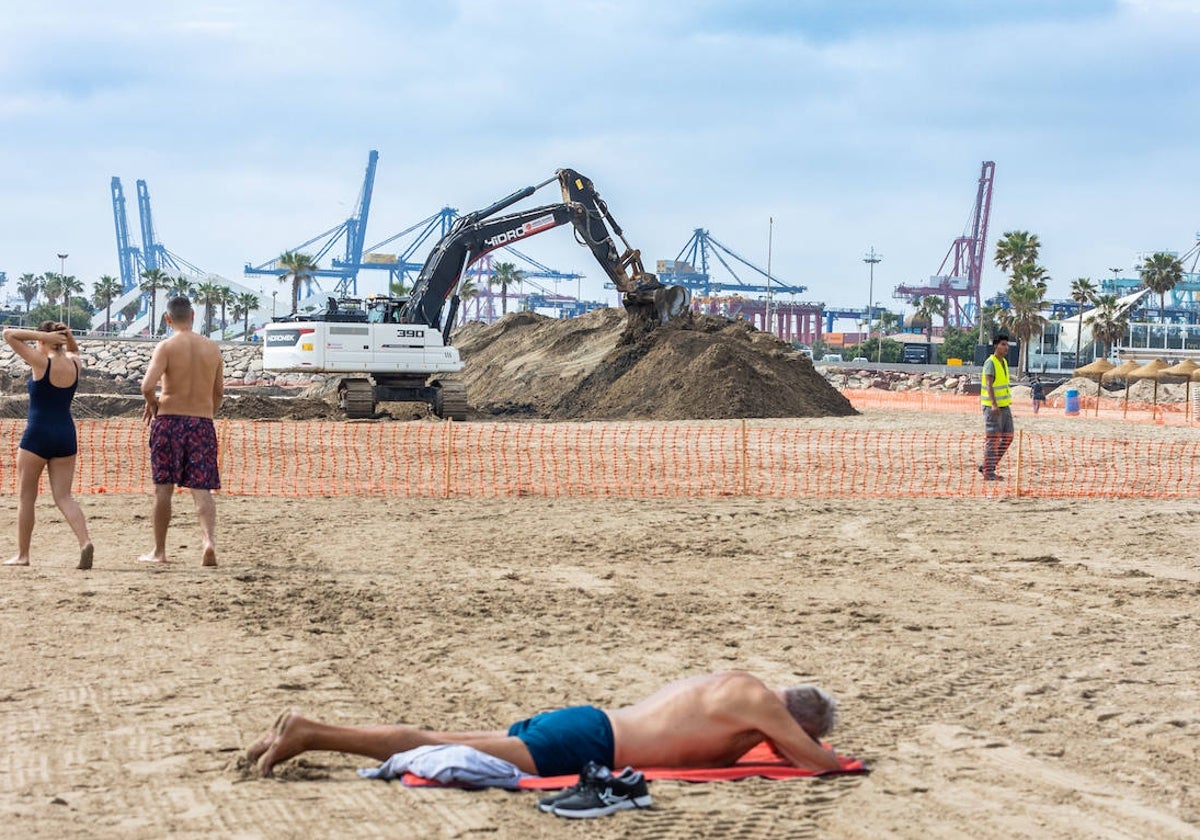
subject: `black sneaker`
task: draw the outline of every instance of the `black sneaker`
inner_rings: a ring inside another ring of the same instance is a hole
[[[540,811],[547,813],[552,812],[557,802],[581,791],[588,782],[601,771],[605,773],[610,773],[609,769],[595,762],[589,761],[583,768],[579,775],[579,781],[573,786],[561,790],[554,794],[539,799],[537,806]]]
[[[596,777],[605,777],[612,778],[608,768],[595,762],[589,761],[580,772],[579,781],[574,785],[559,791],[554,794],[539,799],[537,806],[540,811],[547,813],[552,812],[559,801],[580,792],[586,784]],[[640,774],[631,767],[627,767],[614,779],[626,784],[632,784]]]
[[[651,807],[652,801],[644,775],[628,767],[617,776],[613,776],[608,768],[600,767],[598,771],[591,773],[586,782],[581,782],[578,790],[574,790],[568,795],[557,799],[551,811],[557,816],[569,818],[590,818],[608,815],[620,810]]]

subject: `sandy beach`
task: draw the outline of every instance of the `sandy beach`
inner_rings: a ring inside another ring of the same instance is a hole
[[[219,568],[201,570],[191,499],[179,496],[166,569],[136,564],[150,537],[148,495],[82,496],[97,547],[95,569],[77,572],[73,540],[47,496],[40,499],[33,566],[0,570],[3,762],[0,766],[0,813],[18,837],[599,837],[1199,837],[1200,701],[1194,654],[1200,574],[1200,510],[1194,500],[890,499],[615,501],[522,499],[292,499],[220,497]],[[528,714],[568,703],[625,704],[679,675],[746,668],[774,684],[817,681],[842,699],[842,723],[830,738],[837,750],[866,760],[871,774],[789,782],[653,783],[654,809],[572,824],[537,811],[533,794],[416,789],[356,778],[368,760],[316,752],[280,766],[279,780],[258,780],[239,757],[285,707],[341,723],[407,722],[443,728],[500,727]],[[974,429],[975,416],[869,411],[858,417],[795,422]],[[1075,419],[1018,418],[1026,428],[1084,430]],[[1184,435],[1190,430],[1141,424],[1135,435]],[[13,522],[16,499],[4,496],[0,520]],[[1086,429],[1113,434],[1101,420]]]

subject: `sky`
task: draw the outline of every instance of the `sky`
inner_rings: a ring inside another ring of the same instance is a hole
[[[282,287],[271,278],[243,278],[244,264],[260,265],[344,221],[355,212],[370,149],[380,152],[366,239],[375,245],[448,206],[467,213],[570,167],[590,177],[648,268],[679,255],[698,227],[782,283],[808,287],[797,299],[834,307],[903,306],[892,290],[936,274],[954,241],[970,224],[982,161],[996,162],[983,289],[986,298],[1007,283],[992,261],[996,240],[1008,230],[1036,233],[1053,298],[1067,298],[1072,279],[1132,276],[1140,254],[1163,250],[1185,253],[1196,243],[1200,222],[1189,172],[1195,160],[1200,0],[503,0],[388,0],[195,2],[191,0],[127,0],[118,7],[75,0],[48,0],[5,10],[0,23],[0,265],[10,279],[61,267],[86,282],[119,273],[110,182],[121,177],[134,244],[139,244],[135,182],[147,181],[158,240],[191,264],[268,292]],[[616,302],[591,254],[562,227],[526,240],[520,250],[556,270],[587,275],[576,285],[583,298]],[[363,272],[359,291],[382,289],[384,272]],[[520,207],[560,200],[554,184]],[[863,258],[872,247],[882,258],[871,273]]]

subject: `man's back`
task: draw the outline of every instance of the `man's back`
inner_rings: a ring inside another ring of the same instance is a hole
[[[182,330],[163,341],[155,350],[152,368],[161,364],[161,394],[159,398],[158,414],[194,416],[212,418],[219,407],[222,393],[222,360],[219,348],[212,340],[188,330]]]
[[[764,734],[735,711],[762,701],[764,693],[770,692],[759,680],[742,671],[694,677],[672,683],[635,705],[607,712],[613,725],[617,765],[650,766],[728,766],[749,749],[764,739]]]
[[[734,671],[694,677],[674,682],[635,705],[607,712],[613,728],[616,765],[714,767],[729,766],[756,744],[766,741],[783,757],[796,766],[820,770],[839,769],[838,756],[815,741],[792,716],[781,695],[747,672]]]

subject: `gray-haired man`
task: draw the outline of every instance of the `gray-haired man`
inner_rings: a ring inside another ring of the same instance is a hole
[[[580,705],[546,713],[515,723],[506,730],[439,732],[403,725],[352,727],[330,725],[285,712],[269,734],[249,749],[247,755],[267,777],[278,763],[310,750],[334,751],[366,756],[381,761],[401,752],[428,745],[463,744],[513,764],[526,773],[551,776],[577,773],[589,761],[608,767],[729,767],[751,748],[765,741],[794,766],[820,771],[841,769],[836,754],[818,743],[836,724],[837,702],[814,685],[772,689],[748,672],[732,671],[676,680],[635,705],[612,710]]]

